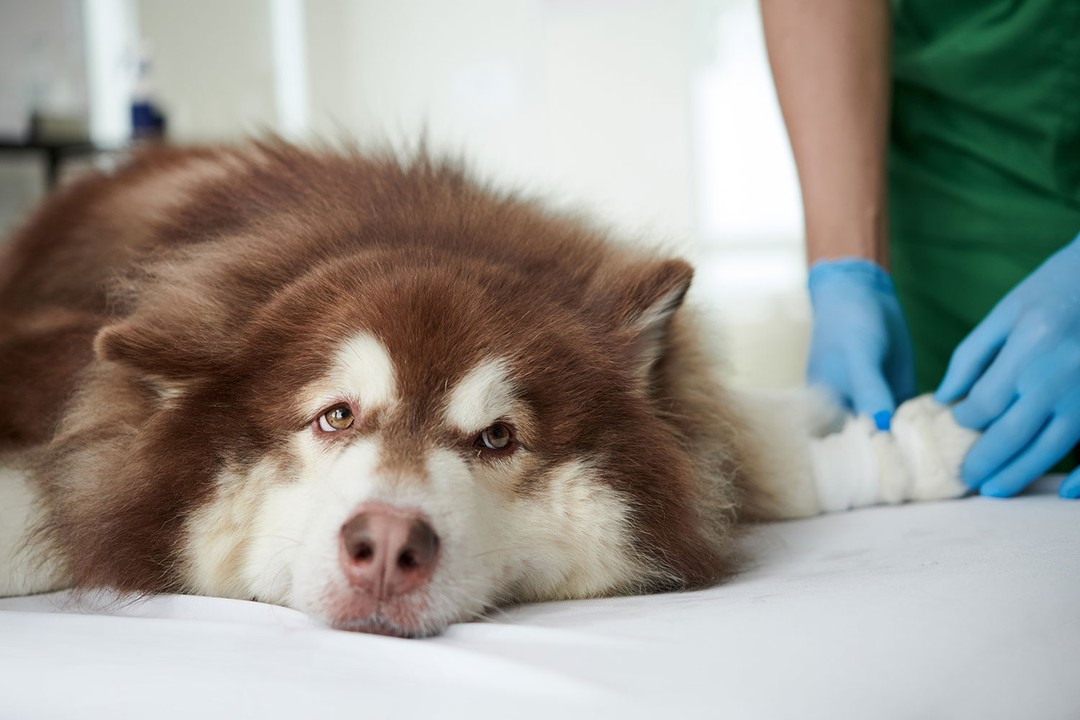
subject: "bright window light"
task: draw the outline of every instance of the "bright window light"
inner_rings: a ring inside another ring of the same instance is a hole
[[[284,138],[291,140],[302,140],[308,132],[310,125],[310,105],[308,81],[308,67],[304,34],[305,11],[303,0],[271,0],[271,26],[274,67],[275,96],[278,121],[278,130]]]

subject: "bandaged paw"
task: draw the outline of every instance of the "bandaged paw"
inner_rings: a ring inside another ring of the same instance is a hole
[[[928,394],[912,399],[899,407],[893,418],[892,434],[899,448],[912,484],[904,500],[930,500],[962,496],[968,489],[960,478],[960,467],[968,451],[979,437],[978,433],[958,425],[948,407],[938,403]]]
[[[935,402],[929,394],[902,404],[894,414],[891,432],[879,432],[866,417],[850,417],[839,432],[810,441],[811,465],[821,510],[827,512],[882,503],[897,503],[909,500],[943,499],[963,495],[967,489],[960,479],[960,466],[965,454],[977,438],[978,434],[956,425],[948,408]]]

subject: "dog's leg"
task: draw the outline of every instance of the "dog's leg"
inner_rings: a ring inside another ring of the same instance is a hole
[[[62,588],[66,585],[59,564],[40,554],[43,549],[31,542],[33,529],[40,519],[41,508],[38,504],[37,494],[28,474],[16,466],[5,466],[0,457],[0,597],[33,594]]]
[[[748,515],[764,519],[799,517],[875,504],[950,498],[963,495],[967,489],[958,476],[963,457],[978,435],[955,424],[948,409],[934,402],[931,396],[921,396],[901,405],[894,415],[891,432],[879,432],[868,418],[844,416],[832,410],[826,399],[809,390],[765,396],[742,397],[743,415],[748,420],[751,449],[757,460],[758,474],[748,492]]]
[[[968,489],[960,479],[960,467],[964,457],[979,434],[956,425],[948,408],[935,402],[931,396],[924,395],[902,404],[894,415],[891,432],[878,432],[868,418],[849,418],[840,432],[810,441],[810,448],[814,481],[821,510],[828,512],[881,503],[946,499],[963,495]]]

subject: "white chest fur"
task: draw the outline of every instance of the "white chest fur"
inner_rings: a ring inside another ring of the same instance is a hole
[[[65,585],[54,563],[41,560],[27,545],[28,535],[40,517],[36,494],[25,472],[17,468],[0,465],[0,597],[31,594],[57,589]]]

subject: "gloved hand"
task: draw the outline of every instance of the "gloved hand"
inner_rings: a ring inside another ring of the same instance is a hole
[[[810,270],[808,283],[813,311],[813,325],[807,374],[809,384],[822,385],[832,391],[838,402],[857,413],[872,416],[879,429],[887,430],[897,404],[910,398],[915,394],[914,366],[911,341],[891,279],[884,269],[869,260],[854,258],[816,262]]]
[[[986,432],[966,456],[961,471],[965,482],[985,495],[1009,498],[1051,468],[1080,441],[1080,236],[1045,262],[1005,296],[956,349],[935,398],[945,404],[963,398],[952,410],[959,425]],[[1059,495],[1069,498],[1080,498],[1080,470],[1074,470],[1061,485]]]

